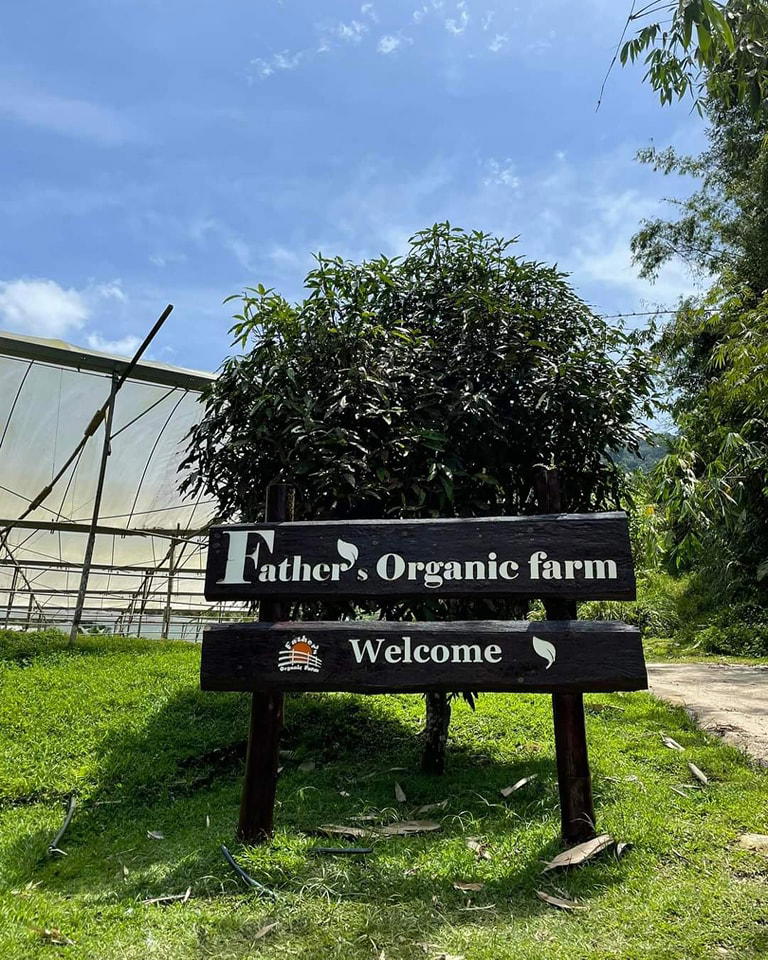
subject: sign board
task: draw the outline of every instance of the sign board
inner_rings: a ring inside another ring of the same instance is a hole
[[[297,599],[516,596],[573,599],[635,599],[635,584],[626,513],[564,514],[516,517],[433,520],[314,521],[213,526],[210,533],[205,592],[208,601],[293,598]]]
[[[201,688],[209,690],[248,691],[344,691],[368,693],[472,690],[504,692],[598,692],[646,689],[647,677],[638,629],[621,623],[578,621],[508,621],[430,622],[343,621],[339,622],[255,623],[216,626],[204,632],[201,668]]]

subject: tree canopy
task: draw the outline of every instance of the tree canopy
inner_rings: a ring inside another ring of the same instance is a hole
[[[555,268],[513,256],[512,242],[442,224],[416,234],[404,258],[378,258],[358,263],[320,256],[304,282],[309,296],[293,305],[275,291],[258,287],[243,292],[233,332],[243,352],[229,357],[204,399],[206,413],[189,440],[187,492],[203,491],[217,500],[222,518],[257,518],[267,484],[278,477],[296,484],[305,518],[415,517],[514,514],[525,510],[532,465],[552,461],[563,470],[567,508],[585,510],[617,502],[623,475],[612,462],[611,452],[636,447],[652,390],[651,371],[641,336],[610,325],[592,313]]]
[[[619,56],[623,64],[642,58],[647,68],[645,77],[665,105],[690,95],[697,110],[703,113],[707,99],[714,99],[725,107],[744,106],[755,116],[765,115],[768,98],[768,5],[765,0],[654,0],[647,2],[633,0],[619,47]],[[624,42],[627,28],[642,22],[635,36]]]

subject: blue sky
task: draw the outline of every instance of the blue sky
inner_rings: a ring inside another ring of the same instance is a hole
[[[313,250],[355,258],[404,252],[410,233],[439,219],[520,238],[519,253],[560,264],[583,297],[605,314],[671,304],[692,287],[686,272],[673,264],[653,287],[638,278],[629,261],[629,239],[641,218],[661,210],[661,199],[687,188],[637,165],[633,154],[649,142],[695,151],[703,145],[702,125],[686,105],[662,109],[637,70],[613,70],[601,110],[595,110],[600,85],[623,25],[626,4],[612,0],[541,0],[513,5],[496,0],[382,0],[378,2],[245,0],[73,0],[66,4],[28,0],[5,9],[0,62],[0,204],[3,226],[0,254],[0,328],[127,353],[169,300],[177,307],[152,350],[156,360],[214,370],[228,351],[231,307],[221,305],[224,296],[260,282],[297,298]]]

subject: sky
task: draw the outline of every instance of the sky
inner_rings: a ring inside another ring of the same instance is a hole
[[[641,219],[665,212],[664,198],[683,195],[691,185],[656,174],[634,161],[637,149],[652,144],[696,152],[704,145],[703,125],[686,103],[662,109],[638,68],[612,70],[599,111],[595,105],[628,11],[620,0],[541,0],[514,5],[496,0],[313,0],[71,0],[67,4],[29,0],[7,6],[0,43],[0,328],[129,355],[168,301],[176,308],[150,350],[154,360],[214,371],[229,352],[232,306],[223,299],[258,282],[298,299],[314,251],[358,259],[406,252],[410,234],[438,220],[519,239],[518,254],[560,265],[580,295],[604,315],[669,306],[693,287],[683,266],[672,263],[653,286],[637,277],[628,244]]]

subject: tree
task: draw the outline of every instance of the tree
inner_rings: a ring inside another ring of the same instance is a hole
[[[612,452],[636,447],[644,432],[639,417],[650,412],[651,368],[641,335],[606,324],[576,296],[558,269],[512,256],[509,241],[442,223],[416,234],[405,257],[356,263],[320,256],[304,282],[309,296],[294,305],[263,285],[243,292],[232,332],[242,353],[230,356],[203,398],[205,415],[192,432],[184,467],[192,470],[183,487],[190,495],[203,492],[217,500],[222,519],[259,519],[266,484],[280,477],[297,485],[300,516],[311,519],[463,517],[518,514],[527,510],[531,468],[538,462],[556,462],[566,480],[564,496],[567,509],[588,510],[618,503],[624,475],[611,459]],[[428,603],[395,603],[377,612],[387,618],[502,617],[522,612],[511,604],[497,601],[450,603],[436,599]],[[440,770],[449,709],[445,696],[429,697],[425,767]],[[301,616],[353,616],[372,607],[305,605]]]
[[[709,98],[728,108],[739,105],[747,107],[755,117],[765,114],[768,94],[768,3],[764,0],[652,0],[646,3],[633,0],[619,47],[619,54],[622,64],[637,61],[643,54],[647,70],[646,77],[664,105],[691,95],[695,108],[702,113]],[[628,26],[646,21],[631,40],[623,42]]]
[[[768,583],[768,490],[764,481],[768,464],[768,354],[768,128],[768,117],[754,115],[743,106],[726,106],[709,96],[705,110],[710,123],[708,149],[699,157],[680,156],[671,151],[643,151],[641,158],[666,174],[679,173],[697,176],[701,186],[677,206],[677,218],[645,221],[631,243],[643,274],[653,277],[663,263],[677,256],[712,280],[707,294],[686,301],[662,331],[656,347],[666,374],[672,399],[670,406],[678,428],[669,453],[652,473],[652,490],[666,525],[665,556],[672,569],[700,570],[713,599],[723,602],[740,598],[765,603]]]

